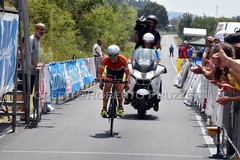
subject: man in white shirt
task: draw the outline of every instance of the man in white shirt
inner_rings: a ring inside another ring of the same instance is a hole
[[[96,78],[98,74],[99,64],[101,64],[102,58],[103,56],[101,48],[102,42],[103,41],[99,38],[97,41],[97,42],[93,47],[93,56],[96,58],[94,58],[96,69]],[[96,80],[97,82],[97,77]]]
[[[93,46],[93,56],[96,57],[102,57],[102,49],[101,51],[102,40],[100,38],[96,41],[98,42]]]

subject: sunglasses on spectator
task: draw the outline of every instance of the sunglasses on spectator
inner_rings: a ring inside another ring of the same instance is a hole
[[[37,29],[43,32],[45,32],[47,30],[43,28],[39,28]]]
[[[215,41],[210,39],[209,39],[205,40],[209,43],[213,43]]]

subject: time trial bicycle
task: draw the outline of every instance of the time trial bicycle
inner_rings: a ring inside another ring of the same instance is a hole
[[[110,98],[110,102],[108,108],[108,116],[105,118],[108,118],[110,123],[110,130],[109,132],[110,136],[113,136],[113,130],[114,118],[118,117],[117,116],[118,99],[117,97],[116,86],[117,83],[125,84],[125,91],[127,87],[127,81],[123,81],[122,79],[118,79],[115,77],[111,80],[104,80],[103,78],[102,82],[107,82],[112,83],[111,93]]]

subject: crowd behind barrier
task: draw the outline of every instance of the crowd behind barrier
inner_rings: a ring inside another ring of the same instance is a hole
[[[174,85],[180,89],[184,97],[184,103],[188,106],[194,107],[192,106],[198,107],[203,117],[207,117],[208,118],[203,120],[205,120],[208,126],[216,126],[222,128],[222,134],[226,136],[227,140],[226,146],[222,145],[222,147],[227,147],[227,151],[229,155],[236,153],[239,157],[240,144],[240,140],[239,136],[240,130],[240,102],[230,102],[224,105],[220,105],[220,104],[216,102],[216,97],[220,95],[235,96],[234,94],[224,93],[219,92],[219,88],[211,83],[201,74],[195,74],[192,72],[190,70],[193,64],[186,60],[182,63],[180,71],[174,79]]]

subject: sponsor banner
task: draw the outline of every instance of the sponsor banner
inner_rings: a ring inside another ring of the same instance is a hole
[[[86,58],[86,64],[90,74],[91,74],[94,79],[96,79],[96,72],[95,61],[94,57],[90,58]]]
[[[79,59],[78,58],[77,63],[79,63],[80,72],[81,72],[84,84],[90,83],[90,82],[94,81],[94,79],[91,74],[90,74],[86,65],[86,60],[84,59]]]
[[[191,62],[185,61],[180,71],[174,79],[173,81],[175,85],[179,88],[183,88],[182,87],[184,84],[188,74],[190,67],[191,69],[192,64],[190,63]]]
[[[44,108],[45,98],[45,83],[44,79],[45,81],[44,76],[44,68],[41,68],[39,72],[39,91],[40,101],[40,105],[42,109]]]
[[[57,98],[66,94],[66,78],[65,76],[64,67],[63,63],[52,63],[47,67],[49,68],[50,76],[50,81],[51,97],[53,98]]]
[[[183,94],[184,95],[185,95],[191,84],[195,76],[195,74],[193,72],[189,71],[188,75],[181,89],[181,91]]]
[[[71,74],[71,68],[69,64],[69,62],[64,62],[66,63],[63,63],[64,68],[64,72],[66,80],[66,93],[71,93],[72,89],[71,78],[69,73],[67,72],[70,72]],[[69,69],[70,71],[68,71]]]
[[[15,73],[16,65],[16,61],[18,46],[18,28],[19,18],[17,14],[4,13],[0,13],[0,96],[13,89],[13,81]]]
[[[193,102],[195,102],[195,97],[196,99],[197,94],[201,94],[200,93],[196,93],[197,84],[199,76],[195,74],[192,74],[192,72],[188,73],[191,74],[193,78],[192,79],[190,83],[189,81],[190,85],[188,85],[188,89],[186,94],[185,97],[184,103],[188,105],[192,105]]]
[[[79,90],[80,88],[80,82],[79,78],[78,69],[76,65],[76,60],[74,60],[66,62],[66,65],[67,73],[70,79],[71,83],[71,92],[74,92]],[[68,92],[67,90],[66,92]]]
[[[47,63],[44,67],[44,88],[45,94],[44,92],[45,98],[45,102],[49,103],[51,102],[51,98],[50,94],[51,92],[50,81],[50,77],[49,66]]]
[[[218,87],[209,82],[209,80],[205,78],[203,74],[197,74],[197,75],[190,71],[191,65],[189,65],[189,62],[185,62],[180,71],[176,77],[175,76],[174,82],[177,87],[182,87],[181,92],[185,93],[186,92],[184,103],[187,105],[192,105],[192,103],[197,101],[198,102],[202,103],[204,105],[205,100],[206,100],[205,113],[207,116],[211,117],[212,124],[215,125],[222,127],[223,119],[223,110],[224,106],[216,102],[216,97],[219,96],[223,96],[223,93],[220,93]]]
[[[83,75],[81,69],[80,64],[77,60],[76,62],[76,65],[78,72],[79,79],[80,83],[80,87],[84,86],[83,77]]]
[[[182,59],[178,58],[177,61],[177,73],[179,73],[186,61],[189,61],[189,59]]]
[[[201,93],[202,94],[197,94],[196,101],[197,101],[203,104],[204,103],[204,99],[207,98],[207,94],[208,88],[207,89],[208,85],[208,81],[205,77],[204,75],[200,74],[198,79],[198,83],[196,91],[197,93]]]

